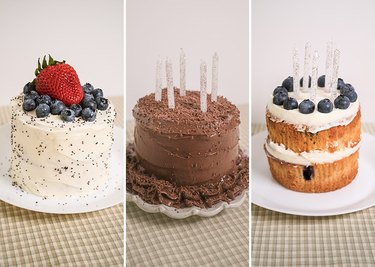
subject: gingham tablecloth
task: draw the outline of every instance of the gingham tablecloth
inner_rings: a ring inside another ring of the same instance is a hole
[[[35,212],[16,207],[1,201],[0,202],[0,267],[13,266],[75,266],[124,266],[124,249],[123,232],[124,218],[123,205],[117,205],[111,208],[95,212],[71,215],[57,215]],[[123,127],[123,97],[110,98],[114,103],[118,113],[116,125]],[[0,125],[10,121],[10,107],[1,107],[0,112]]]
[[[375,207],[349,214],[336,216],[318,217],[297,216],[280,213],[268,210],[252,204],[252,267],[265,266],[341,266],[375,266]],[[375,135],[375,124],[363,124],[362,131]],[[260,124],[252,125],[252,135],[265,130],[265,126]]]
[[[126,260],[127,266],[240,266],[249,266],[249,203],[247,199],[244,204],[238,208],[228,209],[213,217],[205,218],[194,216],[182,220],[172,219],[162,214],[153,214],[147,213],[141,210],[133,203],[127,203],[126,208]],[[240,145],[246,148],[248,147],[248,135],[249,131],[248,114],[248,105],[239,106],[241,112]],[[133,140],[133,123],[128,122],[127,125],[127,141]]]

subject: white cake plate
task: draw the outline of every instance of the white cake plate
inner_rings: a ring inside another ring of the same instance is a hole
[[[114,132],[115,141],[112,150],[110,169],[110,178],[101,190],[88,194],[81,195],[74,197],[59,199],[46,199],[23,191],[19,188],[12,185],[12,181],[8,174],[10,166],[10,155],[11,151],[10,140],[10,124],[0,125],[0,147],[1,151],[0,156],[0,200],[21,208],[41,212],[59,214],[69,214],[89,212],[100,210],[116,205],[123,202],[124,196],[124,133],[121,128],[115,127]]]
[[[195,215],[203,217],[211,217],[216,215],[222,211],[229,208],[236,208],[242,205],[246,198],[248,194],[248,190],[246,190],[243,192],[233,200],[229,203],[222,201],[214,205],[210,208],[204,208],[194,207],[178,209],[161,204],[158,205],[150,204],[142,200],[139,196],[126,192],[126,200],[129,202],[133,202],[141,209],[146,212],[151,213],[160,213],[164,214],[169,217],[175,219],[183,219]]]
[[[375,137],[371,135],[363,133],[360,150],[359,165],[359,171],[357,176],[350,184],[345,187],[335,191],[324,193],[306,193],[296,192],[283,187],[273,178],[270,172],[267,159],[263,147],[267,133],[263,132],[252,137],[252,159],[257,159],[256,164],[252,164],[251,186],[252,188],[252,203],[267,209],[289,214],[309,216],[324,216],[344,214],[366,209],[375,205],[375,166],[374,162],[375,158]]]

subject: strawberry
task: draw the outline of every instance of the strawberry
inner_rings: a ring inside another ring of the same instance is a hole
[[[62,62],[56,61],[49,55],[48,65],[45,56],[43,57],[42,67],[38,58],[38,67],[35,71],[36,78],[35,81],[36,91],[41,95],[48,95],[53,98],[62,101],[65,105],[69,106],[73,104],[78,104],[83,100],[84,93],[77,74],[74,68],[67,64],[63,60]]]

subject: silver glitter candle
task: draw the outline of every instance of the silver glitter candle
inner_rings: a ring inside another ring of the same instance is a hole
[[[309,92],[308,83],[309,85],[309,76],[311,57],[311,46],[309,42],[308,41],[305,45],[305,50],[304,67],[304,72],[303,83],[303,87],[302,91],[306,93],[307,92]]]
[[[326,58],[325,73],[325,90],[328,94],[331,90],[331,83],[332,71],[333,53],[333,42],[331,41],[330,40],[327,44]]]
[[[294,96],[297,100],[300,96],[300,92],[299,77],[299,61],[298,52],[296,48],[294,48],[293,53],[293,84]]]
[[[162,61],[159,56],[157,61],[156,68],[156,76],[155,93],[155,101],[161,101],[162,82],[162,72],[161,74],[162,68]]]
[[[317,87],[318,73],[318,64],[319,56],[317,51],[315,50],[313,55],[312,66],[312,78],[310,92],[310,98],[312,102],[315,102],[316,96]]]
[[[215,51],[215,53],[212,60],[212,86],[211,97],[211,101],[215,102],[217,101],[218,89],[218,68],[219,58],[217,53]]]
[[[186,57],[184,52],[182,48],[181,47],[180,56],[180,96],[185,96],[186,94]]]
[[[339,69],[340,51],[337,49],[336,48],[334,52],[333,63],[333,70],[331,82],[331,90],[330,88],[331,96],[332,100],[334,100],[336,98],[337,94],[338,74]],[[327,82],[327,79],[326,80]]]
[[[206,63],[202,60],[201,59],[200,72],[200,105],[202,113],[207,111],[207,67]]]
[[[168,108],[170,108],[174,109],[175,107],[174,91],[173,82],[173,72],[171,60],[167,58],[166,63],[166,78],[167,82],[168,100]]]

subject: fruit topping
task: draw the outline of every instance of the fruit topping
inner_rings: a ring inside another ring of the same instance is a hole
[[[350,84],[346,83],[348,84],[344,84],[340,89],[341,96],[342,95],[343,95],[349,98],[350,102],[354,102],[356,101],[358,97],[356,92],[355,91],[354,87]]]
[[[81,105],[83,109],[85,108],[89,108],[93,110],[94,112],[97,108],[97,102],[92,98],[87,98],[82,101]]]
[[[25,99],[23,103],[23,110],[26,111],[31,111],[35,109],[37,105],[36,106],[36,102],[32,99]]]
[[[97,109],[100,110],[106,110],[108,107],[108,100],[106,98],[102,97],[98,96],[100,97],[96,97]]]
[[[289,76],[283,81],[282,86],[282,87],[286,88],[288,92],[292,92],[293,90],[293,77]]]
[[[73,122],[75,119],[75,112],[72,110],[68,108],[66,108],[61,112],[60,116],[63,121],[69,122]]]
[[[299,105],[299,111],[304,114],[309,114],[313,112],[314,112],[315,108],[315,104],[310,100],[308,99],[306,99],[302,101]]]
[[[83,90],[85,94],[91,94],[94,89],[93,85],[92,85],[89,83],[85,83],[82,87]]]
[[[288,99],[284,101],[283,105],[284,109],[289,110],[297,109],[298,108],[298,104],[297,100],[291,97],[288,98]]]
[[[37,97],[36,100],[37,105],[39,105],[43,103],[48,105],[50,106],[52,102],[52,100],[50,96],[46,95],[41,95]]]
[[[47,104],[43,103],[42,103],[36,107],[36,114],[37,118],[42,118],[47,117],[50,113],[50,108]]]
[[[23,90],[24,94],[30,93],[32,91],[36,91],[35,84],[34,82],[29,82],[24,86]]]
[[[96,116],[96,112],[94,111],[90,108],[84,108],[82,111],[82,119],[84,119],[86,121],[90,121],[90,122],[95,120]]]
[[[65,105],[69,105],[76,104],[80,103],[83,98],[83,90],[81,85],[77,74],[73,67],[65,63],[65,61],[60,62],[55,60],[50,56],[47,64],[46,57],[43,58],[42,66],[40,63],[40,60],[38,60],[38,67],[35,72],[36,76],[35,83],[37,92],[42,95],[48,95],[53,98],[62,101]]]
[[[51,110],[51,114],[54,115],[59,115],[66,107],[64,103],[62,101],[58,100],[54,100],[50,106]]]
[[[273,103],[277,105],[283,105],[284,101],[288,99],[288,94],[282,91],[280,91],[276,93],[273,98]]]
[[[347,109],[349,107],[350,103],[350,101],[348,97],[343,95],[339,95],[334,101],[334,104],[335,108],[342,109]]]
[[[331,101],[327,98],[325,99],[323,99],[319,101],[318,106],[318,111],[322,113],[330,113],[333,109],[333,105]]]
[[[75,115],[75,117],[77,117],[81,116],[82,110],[82,109],[81,105],[77,104],[74,104],[69,107],[69,108],[74,111]]]
[[[288,95],[288,93],[287,89],[281,86],[279,86],[275,88],[273,92],[273,96],[277,95],[276,94],[281,92],[287,95]]]
[[[29,99],[36,100],[39,96],[39,95],[36,91],[32,91],[30,92],[25,94],[24,99]]]

